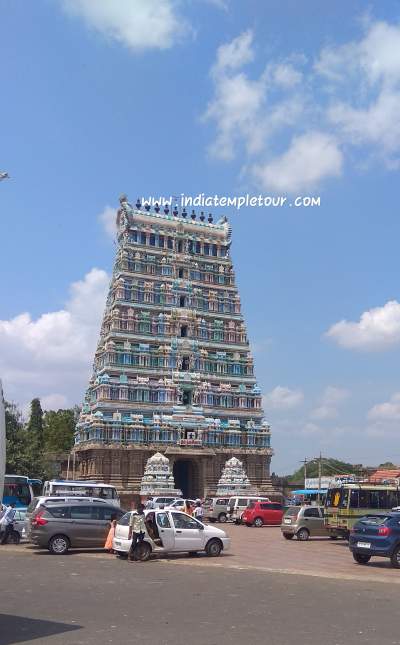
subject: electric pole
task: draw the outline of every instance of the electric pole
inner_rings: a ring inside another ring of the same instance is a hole
[[[321,485],[322,465],[322,454],[321,451],[319,456],[318,463],[318,505],[320,505],[320,497]]]

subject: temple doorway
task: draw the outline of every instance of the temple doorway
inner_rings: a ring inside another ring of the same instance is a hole
[[[179,459],[174,462],[173,471],[176,489],[177,488],[182,490],[183,497],[194,499],[202,496],[204,491],[200,490],[201,487],[199,473],[199,464],[192,459]]]

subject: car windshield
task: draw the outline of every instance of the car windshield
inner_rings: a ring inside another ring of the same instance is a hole
[[[288,508],[285,514],[287,516],[297,516],[298,513],[301,507],[295,506],[292,507]]]
[[[390,520],[389,516],[371,516],[360,519],[362,520],[359,521],[364,524],[378,526],[376,525],[381,525],[385,523],[389,518]]]

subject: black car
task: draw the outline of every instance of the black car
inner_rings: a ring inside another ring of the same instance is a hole
[[[349,547],[352,552],[354,560],[360,564],[367,564],[372,556],[377,556],[389,558],[393,567],[400,568],[400,512],[391,512],[380,515],[376,514],[363,516],[351,529],[349,541]]]

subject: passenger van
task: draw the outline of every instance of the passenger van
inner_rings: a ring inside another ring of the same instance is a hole
[[[250,496],[246,497],[232,497],[229,499],[227,512],[229,520],[237,524],[241,524],[241,518],[242,514],[247,507],[251,502],[270,502],[270,498],[259,496]]]
[[[125,513],[111,504],[95,501],[83,503],[74,500],[69,502],[49,504],[39,507],[27,521],[27,537],[30,542],[39,547],[48,549],[52,554],[63,555],[71,548],[103,548],[106,540],[112,518],[118,521]]]

